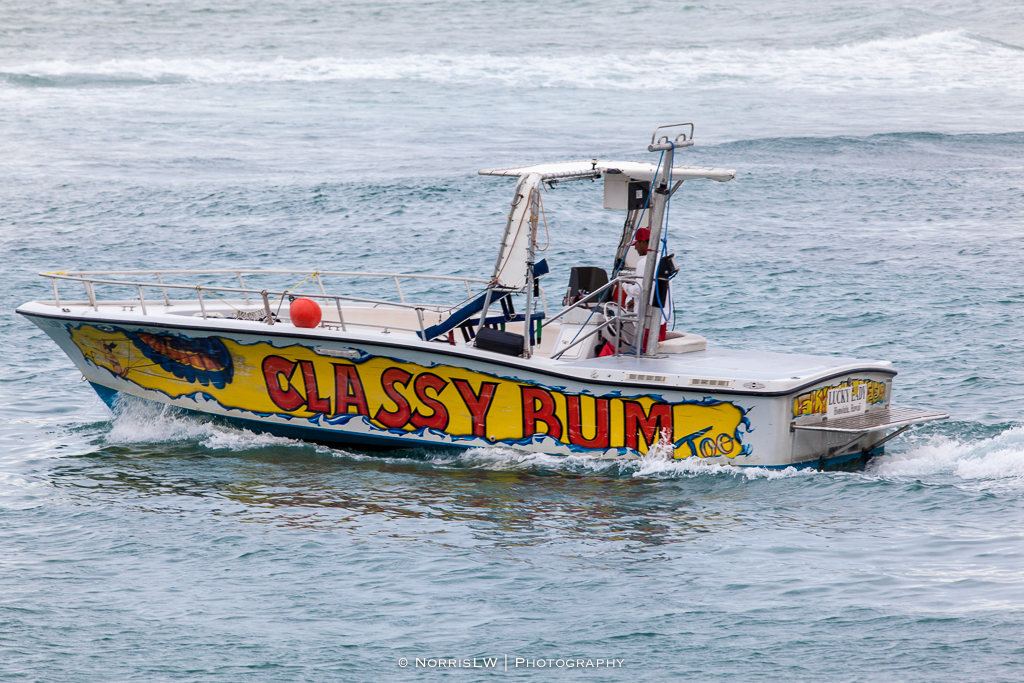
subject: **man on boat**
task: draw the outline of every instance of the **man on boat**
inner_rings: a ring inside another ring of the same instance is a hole
[[[641,294],[642,280],[646,267],[649,251],[650,230],[646,227],[641,227],[636,230],[634,237],[634,247],[640,258],[635,265],[635,273],[640,283],[623,282],[623,289],[630,298],[626,305],[631,308],[636,308],[636,301]],[[663,342],[666,338],[667,324],[668,317],[665,312],[672,312],[672,300],[670,284],[665,290],[665,301],[659,300],[657,282],[652,289],[651,304],[659,309],[659,315],[660,327],[658,340]]]

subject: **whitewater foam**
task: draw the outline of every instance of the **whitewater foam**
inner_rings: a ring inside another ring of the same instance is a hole
[[[641,459],[629,462],[633,477],[688,478],[703,476],[725,476],[742,477],[748,480],[762,479],[767,480],[782,479],[800,476],[812,476],[818,471],[811,469],[799,469],[791,467],[779,470],[756,467],[740,467],[731,465],[713,464],[693,458],[683,460]]]
[[[427,461],[436,466],[484,469],[500,471],[515,470],[541,470],[571,474],[588,474],[618,476],[627,476],[635,478],[688,478],[704,476],[730,476],[766,480],[788,478],[796,476],[813,476],[817,471],[810,469],[787,468],[780,470],[752,467],[739,467],[726,464],[710,464],[696,458],[675,459],[658,452],[650,453],[640,458],[600,458],[581,455],[560,456],[543,453],[533,453],[501,448],[490,447],[472,449],[454,454],[429,455]]]
[[[528,452],[496,447],[470,449],[452,454],[431,454],[427,456],[427,461],[434,465],[501,471],[516,470],[544,470],[577,473],[584,472],[605,473],[615,469],[625,460],[603,459],[584,456],[561,456],[542,453]]]
[[[933,437],[925,443],[902,453],[888,454],[876,459],[869,465],[868,473],[883,477],[900,478],[916,478],[943,475],[966,481],[985,483],[996,483],[1024,488],[1024,426],[1014,426],[993,437],[974,441],[968,441],[942,436]]]
[[[121,395],[113,411],[113,419],[111,428],[107,435],[108,441],[115,443],[134,443],[165,442],[198,439],[208,434],[210,427],[208,421],[197,419],[172,406]]]
[[[580,455],[562,456],[495,447],[454,451],[423,451],[423,461],[433,466],[508,471],[544,471],[649,478],[686,478],[702,476],[728,476],[767,480],[814,476],[817,470],[790,468],[779,470],[707,463],[695,458],[677,460],[656,452],[639,459],[609,459]],[[1024,488],[1024,426],[1014,426],[993,437],[979,440],[964,440],[943,436],[936,436],[903,452],[893,452],[872,460],[865,473],[869,476],[895,479],[948,476],[964,481],[998,482]],[[168,405],[127,397],[119,401],[107,439],[109,443],[155,443],[190,441],[210,450],[242,451],[273,446],[307,446],[304,442],[226,426]],[[359,460],[408,460],[380,454],[369,455],[323,447],[334,454]]]
[[[107,435],[107,442],[120,444],[159,443],[182,441],[193,441],[210,450],[223,450],[240,451],[269,446],[302,444],[298,441],[263,433],[257,433],[216,423],[209,418],[186,412],[175,407],[129,396],[121,396],[116,406],[111,428]]]
[[[941,31],[908,38],[889,38],[827,48],[796,48],[782,49],[696,48],[631,55],[617,53],[574,55],[409,54],[372,59],[325,57],[306,59],[277,58],[270,61],[248,61],[201,58],[112,59],[91,64],[52,60],[3,66],[0,83],[24,86],[38,85],[33,79],[49,79],[48,85],[80,86],[91,82],[137,84],[207,83],[212,84],[378,80],[407,80],[447,84],[489,84],[516,87],[556,87],[634,90],[765,86],[783,90],[806,89],[830,91],[901,87],[919,90],[942,91],[981,85],[1023,92],[1024,50],[957,31]]]

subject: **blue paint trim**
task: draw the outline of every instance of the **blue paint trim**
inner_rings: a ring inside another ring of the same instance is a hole
[[[819,469],[827,469],[849,463],[855,460],[863,459],[866,463],[866,461],[884,454],[884,446],[879,446],[866,452],[862,451],[829,458],[823,458],[786,465],[760,466],[765,469],[783,470],[791,467],[795,469],[806,469],[810,468]]]
[[[232,416],[213,416],[219,420],[223,420],[235,426],[259,433],[266,433],[276,436],[310,442],[342,446],[362,446],[393,449],[400,448],[419,448],[444,449],[457,448],[463,450],[476,447],[479,445],[442,444],[406,439],[402,437],[385,435],[373,436],[293,425],[284,425],[276,423],[269,423]],[[210,415],[206,413],[182,409],[200,415]]]
[[[112,410],[114,410],[119,394],[116,390],[110,388],[90,381],[89,383],[106,405]]]

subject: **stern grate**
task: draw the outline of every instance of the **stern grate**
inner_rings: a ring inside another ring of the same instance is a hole
[[[848,433],[861,433],[879,431],[943,419],[948,419],[948,414],[940,412],[898,407],[890,407],[885,409],[854,416],[839,418],[818,423],[800,425],[795,423],[792,429],[799,430],[839,432]]]

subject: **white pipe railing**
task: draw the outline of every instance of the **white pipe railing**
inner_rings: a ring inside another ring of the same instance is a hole
[[[156,288],[160,290],[167,306],[172,305],[167,290],[194,290],[203,319],[208,319],[207,306],[202,292],[243,295],[246,305],[251,306],[250,293],[262,299],[267,324],[273,325],[276,317],[271,310],[270,297],[280,298],[278,313],[289,290],[273,291],[266,289],[250,289],[243,284],[242,275],[305,275],[307,279],[312,278],[321,292],[301,295],[310,298],[334,302],[339,318],[338,324],[344,332],[347,325],[405,331],[416,333],[417,329],[390,325],[346,322],[341,307],[342,301],[370,304],[374,307],[382,306],[415,310],[419,331],[425,337],[424,310],[442,313],[455,307],[450,306],[407,302],[401,287],[400,278],[462,282],[471,298],[472,294],[470,283],[487,284],[485,279],[450,276],[418,275],[387,273],[365,273],[345,271],[232,270],[156,270],[49,272],[39,274],[52,280],[56,305],[61,306],[58,281],[82,282],[88,298],[88,305],[98,311],[100,303],[110,305],[113,301],[100,301],[95,294],[95,285],[136,288],[143,315],[148,315],[143,288]],[[394,279],[400,302],[356,296],[328,294],[320,277],[324,275],[366,278],[385,278]],[[168,283],[164,279],[164,275],[235,275],[240,287]],[[156,282],[131,279],[113,279],[109,276],[128,276],[155,275]]]
[[[45,272],[39,274],[46,277],[57,276],[68,276],[75,278],[86,276],[113,275],[154,275],[158,274],[171,275],[224,274],[235,275],[239,274],[274,275],[304,275],[311,276],[317,273],[321,275],[331,275],[372,278],[388,278],[442,280],[462,282],[473,282],[487,284],[487,279],[453,276],[428,275],[396,273],[369,273],[358,271],[335,271],[317,270],[313,271],[297,270],[269,270],[223,269],[172,270],[122,270],[100,271],[73,271]]]
[[[618,302],[614,302],[616,309],[614,317],[608,319],[580,338],[579,331],[570,344],[550,357],[555,361],[567,351],[583,342],[602,330],[614,324],[613,338],[616,343],[616,352],[618,354],[622,339],[622,323],[634,322],[639,327],[639,315],[635,313],[626,313],[624,308],[618,305]],[[584,296],[578,301],[567,307],[555,315],[548,318],[542,323],[542,328],[561,318],[574,309],[586,306],[588,304],[599,307],[606,297],[602,296],[597,301],[593,301],[598,295],[610,290],[614,285],[629,282],[635,284],[637,278],[633,277],[620,276],[613,279],[598,289]]]

